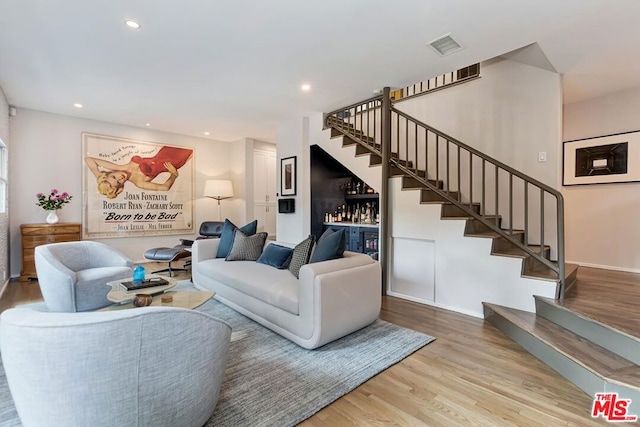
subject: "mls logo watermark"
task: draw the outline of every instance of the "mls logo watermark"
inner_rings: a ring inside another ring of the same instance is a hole
[[[601,416],[609,422],[634,422],[638,419],[637,415],[628,414],[629,407],[631,403],[631,399],[623,399],[618,397],[618,393],[596,393],[593,403],[591,415],[593,419]]]

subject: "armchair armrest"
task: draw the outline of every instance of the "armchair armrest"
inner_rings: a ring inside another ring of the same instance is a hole
[[[180,244],[183,246],[190,247],[193,245],[194,241],[195,240],[187,239],[182,239],[182,238],[178,240],[180,240]]]

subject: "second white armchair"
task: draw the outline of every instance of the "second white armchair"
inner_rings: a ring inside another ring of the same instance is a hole
[[[39,283],[45,303],[50,311],[61,312],[74,312],[95,310],[113,304],[105,297],[111,289],[106,282],[132,277],[132,260],[118,251],[102,243],[90,241],[75,241],[37,246],[35,250],[35,264]]]

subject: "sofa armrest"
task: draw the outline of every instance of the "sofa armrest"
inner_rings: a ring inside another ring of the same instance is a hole
[[[220,239],[202,239],[194,241],[192,248],[192,264],[196,264],[197,262],[206,260],[216,258],[217,253]]]
[[[370,264],[377,262],[367,255],[353,252],[345,251],[342,258],[303,265],[300,270],[300,276],[311,274],[313,277],[325,273],[347,269]]]
[[[308,348],[315,348],[370,324],[378,318],[381,305],[382,284],[381,265],[365,255],[356,257],[350,257],[302,266],[300,272],[299,295],[300,312],[312,311],[314,319],[314,328],[313,335],[308,341]],[[369,258],[369,262],[364,258]]]

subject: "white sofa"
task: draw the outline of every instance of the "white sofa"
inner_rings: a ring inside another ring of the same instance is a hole
[[[215,258],[220,239],[195,240],[192,250],[192,279],[196,289],[216,291],[215,298],[237,311],[301,346],[308,349],[314,349],[366,326],[378,318],[381,304],[381,270],[379,264],[367,255],[345,251],[344,258],[304,265],[300,270],[299,279],[286,269],[280,270],[270,266],[252,261],[226,261],[222,258]],[[290,247],[294,245],[280,242],[268,242]]]

